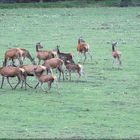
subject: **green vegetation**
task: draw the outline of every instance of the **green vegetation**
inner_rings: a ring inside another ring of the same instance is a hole
[[[115,6],[120,6],[120,1],[122,0],[106,0],[102,1],[102,0],[101,1],[89,0],[71,0],[73,1],[68,0],[68,1],[51,2],[37,3],[17,3],[7,4],[3,3],[5,4],[0,3],[0,9],[4,9],[21,8],[70,8],[75,7],[79,8],[80,7],[98,7]],[[138,0],[133,0],[131,5],[129,6],[138,6],[140,5],[140,1]]]
[[[60,45],[62,51],[69,52],[73,52],[75,60],[77,61],[76,48],[78,37],[82,35],[86,41],[90,44],[93,56],[93,61],[88,60],[84,66],[87,74],[87,83],[84,78],[78,79],[76,74],[72,75],[73,82],[65,81],[59,81],[60,95],[57,93],[55,88],[52,88],[51,93],[45,94],[41,91],[37,93],[34,89],[29,89],[25,91],[19,87],[15,90],[11,90],[6,81],[3,89],[0,89],[0,138],[80,138],[109,138],[113,139],[130,138],[128,139],[136,138],[140,139],[140,87],[140,61],[139,57],[140,47],[140,12],[138,7],[134,8],[114,8],[116,7],[106,8],[61,8],[46,9],[42,8],[38,9],[0,9],[0,44],[1,48],[0,55],[0,64],[2,64],[4,53],[8,48],[16,46],[28,49],[35,58],[36,53],[35,50],[35,44],[40,41],[44,46],[45,51],[55,48],[56,45]],[[118,41],[118,48],[122,53],[122,59],[123,65],[121,70],[112,68],[111,43],[113,41]],[[27,80],[33,87],[37,81],[35,78],[28,78]],[[17,82],[14,78],[10,80],[13,85]],[[25,64],[31,64],[27,59]]]

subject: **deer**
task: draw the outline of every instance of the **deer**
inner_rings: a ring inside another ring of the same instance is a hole
[[[75,63],[73,59],[73,55],[70,53],[68,53],[60,52],[59,48],[61,47],[57,45],[56,48],[56,50],[58,57],[64,61],[70,61],[70,63]]]
[[[22,81],[26,83],[25,73],[24,69],[20,68],[20,67],[6,66],[7,67],[3,66],[4,67],[0,67],[0,74],[2,77],[1,89],[2,87],[3,89],[4,80],[6,76],[8,83],[12,89],[16,89],[16,88],[20,83]],[[12,86],[9,81],[10,76],[11,77],[17,77],[18,78],[18,82],[14,88]]]
[[[63,78],[64,81],[64,72],[62,66],[63,68],[64,61],[58,58],[53,58],[45,61],[44,60],[43,66],[53,69],[57,69],[59,72],[59,79],[60,81],[61,74],[62,72]]]
[[[116,61],[116,59],[119,64],[121,67],[122,62],[121,61],[121,54],[123,54],[119,51],[115,49],[117,48],[115,48],[117,44],[117,42],[113,42],[112,45],[112,52],[113,62],[113,66],[115,62]]]
[[[57,79],[56,77],[52,75],[48,75],[40,73],[37,69],[38,68],[34,68],[33,73],[34,71],[34,74],[36,77],[38,81],[37,85],[35,87],[36,90],[37,86],[41,87],[41,88],[44,92],[48,92],[51,88],[53,82],[58,80]],[[42,88],[43,83],[47,83],[48,85],[48,90],[44,90],[43,86]]]
[[[38,50],[43,48],[43,46],[39,43],[37,43],[36,46],[36,50],[38,61],[38,66],[40,64],[41,60],[47,60],[55,57],[55,55],[53,51],[52,51]]]
[[[66,61],[64,62],[66,69],[66,75],[68,71],[69,75],[69,79],[71,82],[71,73],[74,72],[78,74],[79,75],[79,79],[82,75],[85,75],[85,72],[83,67],[79,62],[78,64],[70,63],[70,61]],[[86,78],[86,77],[85,76],[85,78]]]
[[[24,69],[25,73],[26,73],[25,77],[27,78],[29,76],[34,76],[34,73],[33,71],[35,68],[39,71],[37,72],[43,73],[45,71],[52,73],[51,72],[49,67],[47,67],[40,65],[24,65],[20,67],[23,69]],[[25,88],[27,84],[31,89],[32,87],[28,84],[26,83],[28,82],[24,83],[26,82],[22,82],[21,88],[23,88],[23,84],[25,83]]]
[[[17,59],[18,59],[19,62],[21,66],[22,64],[23,66],[23,61],[26,57],[27,58],[33,63],[31,64],[36,64],[34,59],[32,57],[28,50],[27,50],[23,48],[11,48],[5,52],[4,61],[4,65],[5,67],[7,65],[7,61],[10,60],[12,60],[14,66],[14,60]]]
[[[80,54],[83,54],[84,56],[84,61],[83,62],[84,64],[87,58],[87,53],[90,57],[92,61],[92,56],[90,52],[90,48],[89,44],[86,43],[84,39],[83,40],[81,36],[78,40],[77,50],[78,54],[78,58]]]

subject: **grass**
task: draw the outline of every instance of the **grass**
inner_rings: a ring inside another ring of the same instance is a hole
[[[41,40],[45,50],[49,50],[55,48],[56,45],[60,45],[62,51],[73,52],[75,57],[74,57],[77,62],[76,49],[77,41],[78,37],[82,35],[91,46],[93,57],[92,61],[88,60],[84,66],[86,71],[88,80],[86,82],[84,78],[78,79],[75,74],[72,77],[73,82],[65,81],[59,81],[60,92],[60,96],[54,87],[48,95],[41,92],[35,92],[35,90],[29,88],[26,92],[19,87],[15,90],[11,90],[6,81],[4,87],[0,91],[0,138],[76,138],[80,139],[85,138],[99,138],[97,139],[105,138],[118,139],[127,138],[131,139],[140,138],[140,109],[140,86],[140,69],[139,71],[140,63],[139,55],[140,33],[140,13],[138,7],[134,8],[104,8],[73,8],[33,9],[35,8],[29,9],[0,9],[0,43],[1,47],[0,56],[0,63],[2,64],[4,53],[8,48],[17,46],[29,49],[31,53],[35,58],[35,44]],[[122,59],[123,65],[121,70],[112,68],[111,45],[111,41],[118,41],[118,48],[122,53]],[[29,78],[28,81],[33,87],[37,82],[35,78]],[[14,78],[10,80],[12,84],[17,84]],[[31,64],[27,59],[24,64]]]

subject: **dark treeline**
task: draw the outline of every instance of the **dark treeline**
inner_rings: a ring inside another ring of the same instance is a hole
[[[74,1],[72,0],[0,0],[0,3],[25,3],[38,2],[42,2],[40,3],[47,2],[51,2],[66,1]],[[122,7],[126,7],[130,5],[132,5],[132,0],[121,0],[120,3],[121,8]],[[93,2],[105,1],[107,0],[77,0],[77,1],[90,3]]]
[[[5,3],[24,3],[37,2],[52,2],[61,1],[65,1],[63,0],[0,0],[0,2]]]

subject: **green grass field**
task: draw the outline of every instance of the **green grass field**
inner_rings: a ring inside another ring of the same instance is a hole
[[[73,73],[72,82],[66,81],[59,81],[60,94],[58,94],[56,89],[52,88],[50,93],[46,94],[43,92],[37,92],[33,89],[24,90],[19,87],[15,90],[12,91],[6,80],[3,89],[0,89],[0,138],[80,138],[78,139],[87,138],[109,138],[113,139],[130,138],[136,138],[140,139],[140,56],[140,12],[138,7],[134,8],[131,7],[127,8],[105,8],[71,8],[35,9],[0,9],[0,64],[2,64],[4,53],[8,48],[17,46],[28,49],[35,58],[36,54],[35,49],[35,44],[41,41],[45,50],[49,50],[55,48],[56,45],[60,45],[62,51],[70,52],[74,53],[75,62],[77,59],[77,54],[76,49],[78,37],[82,35],[86,41],[90,44],[93,57],[93,60],[88,59],[84,66],[87,74],[87,83],[84,78],[78,79],[77,75]],[[118,48],[122,53],[122,69],[112,69],[111,42],[116,40],[118,43]],[[37,81],[35,78],[27,78],[28,81],[33,87]],[[15,79],[11,79],[11,83],[15,84],[16,83]],[[31,64],[27,59],[25,64]]]

